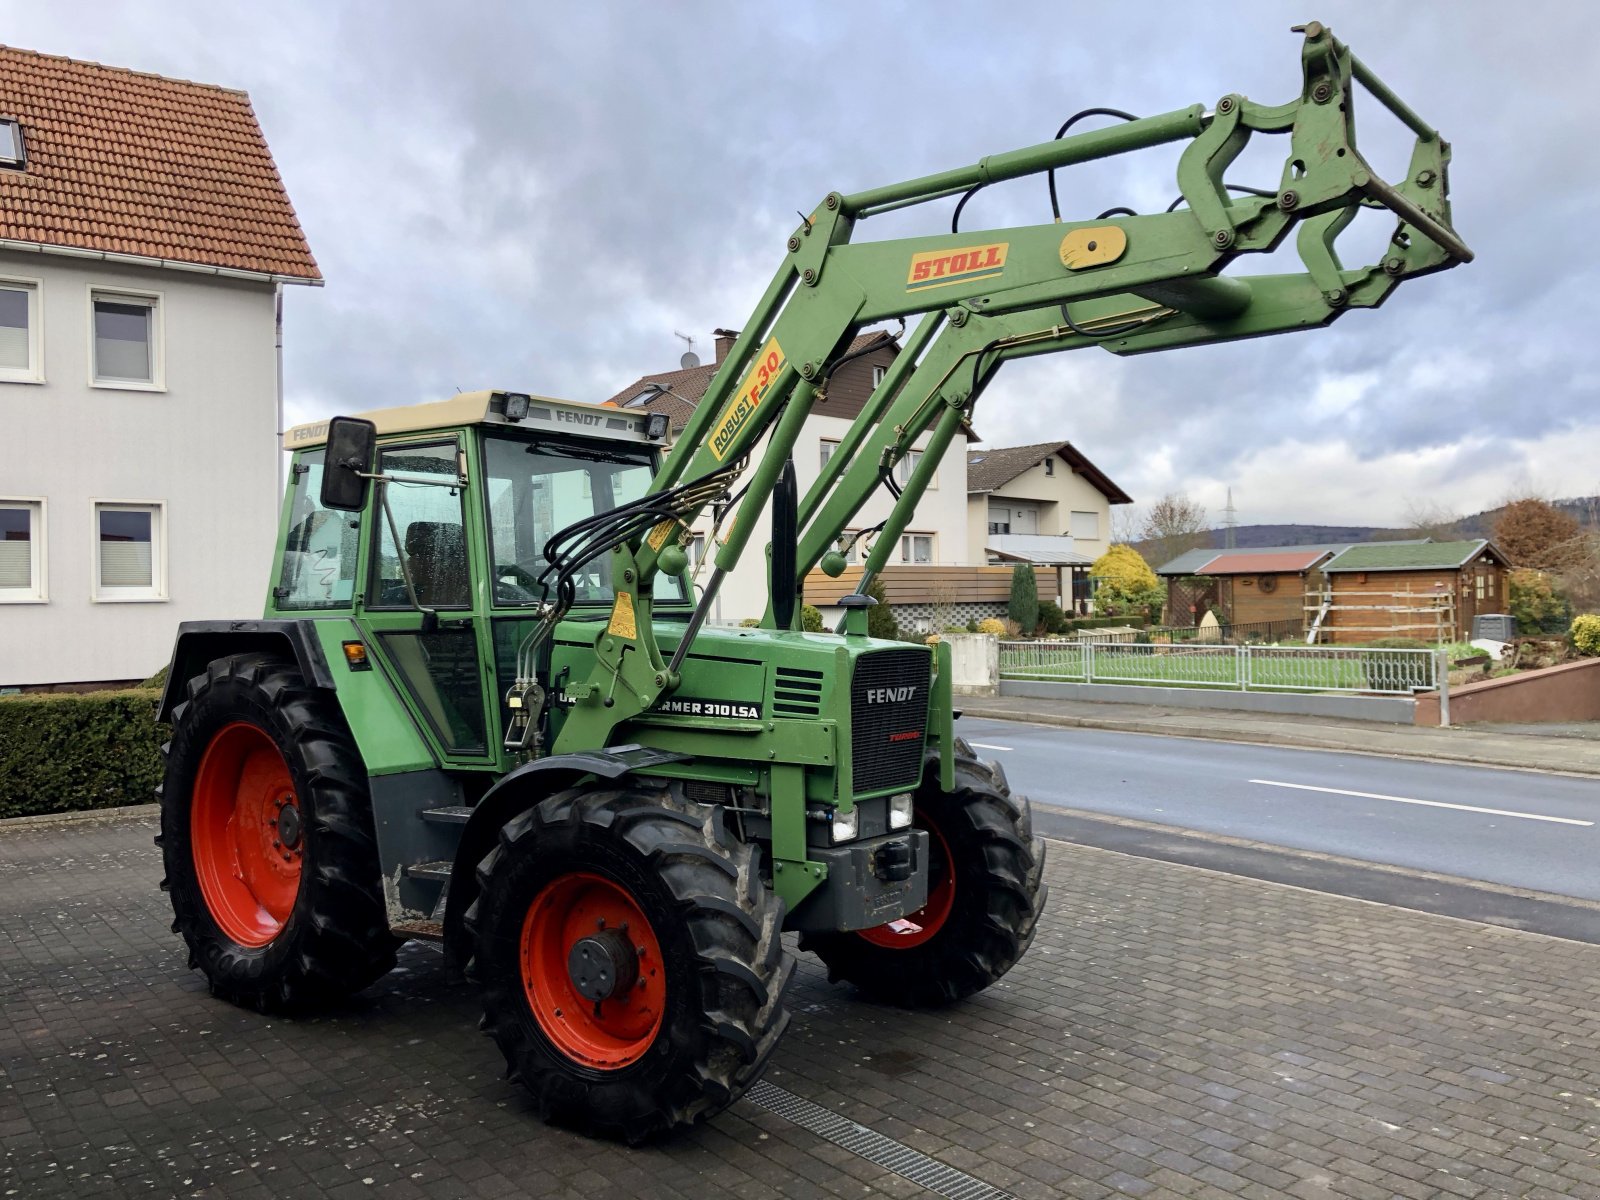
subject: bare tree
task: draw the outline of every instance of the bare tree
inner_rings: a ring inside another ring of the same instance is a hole
[[[1119,505],[1111,508],[1110,527],[1110,543],[1115,544],[1129,544],[1140,540],[1142,523],[1137,508],[1132,505]]]
[[[1403,522],[1398,528],[1404,536],[1415,538],[1429,538],[1436,541],[1448,541],[1460,539],[1463,519],[1462,514],[1435,500],[1414,497],[1408,500],[1405,508]]]
[[[1167,493],[1151,505],[1138,529],[1145,557],[1157,569],[1189,550],[1211,545],[1211,537],[1208,517],[1205,508],[1182,493]]]

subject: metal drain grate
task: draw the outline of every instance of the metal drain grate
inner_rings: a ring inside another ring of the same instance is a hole
[[[762,1079],[750,1087],[744,1094],[745,1099],[853,1153],[950,1200],[1017,1200],[1012,1194],[994,1187]]]

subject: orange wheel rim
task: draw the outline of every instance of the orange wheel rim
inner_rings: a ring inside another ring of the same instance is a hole
[[[267,946],[282,930],[293,909],[301,881],[305,833],[303,817],[288,766],[278,746],[264,730],[247,722],[232,722],[217,733],[204,751],[194,787],[191,817],[192,850],[200,888],[208,910],[222,932],[240,946]]]
[[[612,1071],[634,1063],[646,1053],[662,1026],[666,996],[665,967],[653,928],[631,893],[620,884],[592,873],[573,873],[547,884],[535,897],[524,920],[520,942],[519,964],[528,1002],[544,1035],[570,1060],[592,1068]]]
[[[908,949],[924,944],[936,935],[948,919],[953,908],[956,889],[953,859],[947,843],[939,829],[919,815],[916,823],[930,833],[930,875],[932,879],[927,900],[923,907],[904,918],[921,927],[917,932],[897,933],[887,924],[858,931],[859,936],[875,946],[891,949]]]

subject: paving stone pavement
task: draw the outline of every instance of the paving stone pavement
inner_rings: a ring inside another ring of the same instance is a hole
[[[1600,949],[1059,843],[1051,846],[1051,904],[1031,955],[999,986],[951,1011],[907,1014],[862,1003],[804,959],[790,997],[796,1019],[768,1080],[1020,1197],[1600,1197]],[[471,989],[447,979],[434,949],[407,947],[398,970],[341,1011],[295,1022],[243,1011],[211,999],[171,933],[149,818],[0,830],[0,1196],[408,1197],[925,1197],[923,1190],[743,1100],[687,1137],[635,1151],[542,1126],[479,1033]]]

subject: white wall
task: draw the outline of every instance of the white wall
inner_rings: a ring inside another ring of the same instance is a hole
[[[966,440],[958,432],[940,463],[934,485],[925,494],[907,531],[934,534],[933,561],[937,564],[961,564],[970,560],[966,534]],[[722,583],[711,619],[732,622],[764,615],[768,596],[766,546],[770,539],[770,503],[762,512],[757,530],[753,531],[737,569]],[[842,441],[852,424],[850,420],[813,413],[806,421],[797,437],[794,452],[798,494],[802,498],[821,472],[820,445],[824,439]],[[851,529],[867,528],[887,518],[894,499],[881,487],[851,523]],[[694,532],[705,536],[711,525],[709,513],[694,525]],[[764,437],[750,456],[753,468],[768,442]],[[709,563],[694,577],[700,585],[708,580],[712,569]],[[856,561],[861,561],[863,544],[858,544]],[[890,562],[901,561],[897,550]],[[926,445],[925,436],[917,445]]]
[[[1038,533],[1042,535],[1070,535],[1072,511],[1096,512],[1098,538],[1074,537],[1073,550],[1094,560],[1110,547],[1110,502],[1104,494],[1057,456],[1052,474],[1046,475],[1043,464],[1037,464],[993,492],[972,495],[967,515],[973,566],[985,562],[984,548],[987,535],[990,503],[1002,504],[1010,499],[1021,505],[1038,505]]]
[[[0,686],[145,678],[167,662],[178,622],[191,619],[259,617],[264,608],[279,505],[273,295],[271,285],[15,252],[0,252],[0,278],[29,278],[41,281],[44,384],[0,383],[0,498],[46,498],[47,603],[0,605]],[[134,391],[90,386],[90,286],[122,287],[160,294],[165,360],[165,391]],[[166,599],[146,602],[95,602],[91,596],[97,543],[92,502],[96,500],[163,501],[166,506]]]

